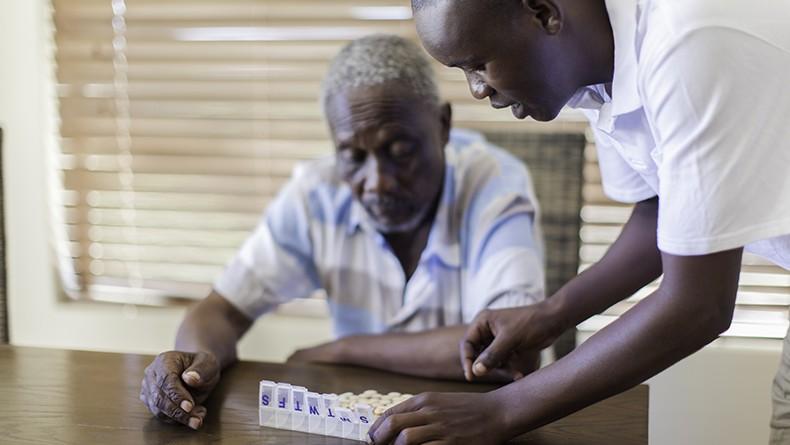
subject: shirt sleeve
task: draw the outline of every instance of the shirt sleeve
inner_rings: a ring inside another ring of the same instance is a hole
[[[307,201],[297,184],[293,181],[286,185],[267,210],[262,220],[214,284],[215,290],[250,318],[254,319],[283,303],[293,299],[307,297],[321,287],[313,256],[313,245],[310,232]]]
[[[790,112],[790,53],[745,32],[721,27],[699,29],[670,43],[646,57],[640,72],[640,89],[658,148],[659,204],[658,245],[663,252],[679,255],[701,255],[741,247],[752,242],[790,233],[790,125],[786,122]]]
[[[601,174],[601,181],[604,193],[612,200],[630,204],[640,202],[656,196],[656,192],[644,179],[640,174],[631,167],[613,145],[618,142],[599,130],[594,130],[598,163]]]
[[[497,177],[482,186],[475,200],[485,203],[477,212],[470,227],[474,233],[469,253],[468,289],[464,296],[463,309],[463,322],[469,322],[482,310],[487,308],[494,309],[530,305],[545,299],[545,278],[543,260],[543,245],[538,221],[538,210],[527,171],[522,164],[514,159],[510,165],[501,165]]]

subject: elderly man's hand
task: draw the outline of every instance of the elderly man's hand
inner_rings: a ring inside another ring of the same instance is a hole
[[[466,379],[470,381],[487,375],[494,370],[500,370],[508,373],[515,379],[519,379],[535,369],[536,354],[541,350],[551,345],[564,331],[564,325],[552,310],[541,304],[500,310],[483,310],[471,323],[461,344],[461,361]]]
[[[374,423],[369,432],[370,437],[375,445],[415,445],[419,444],[444,445],[492,445],[504,442],[510,438],[506,426],[503,410],[494,393],[422,393],[390,409]]]
[[[196,430],[201,427],[206,414],[206,408],[202,404],[219,381],[221,368],[219,362],[213,354],[203,352],[193,353],[171,351],[160,354],[145,370],[140,395],[140,399],[156,417],[168,422],[177,422]]]

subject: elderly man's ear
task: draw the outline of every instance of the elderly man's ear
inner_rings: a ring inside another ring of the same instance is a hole
[[[440,107],[440,118],[442,129],[442,148],[449,142],[449,137],[450,131],[452,127],[452,105],[448,102],[444,102]]]

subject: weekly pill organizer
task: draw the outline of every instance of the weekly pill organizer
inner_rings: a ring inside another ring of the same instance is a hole
[[[313,392],[304,387],[262,380],[259,391],[259,425],[266,427],[329,436],[365,442],[369,442],[368,432],[377,417],[391,407],[409,399],[413,395],[396,393],[380,394],[374,390],[369,390],[357,395],[352,393],[336,394],[325,394]]]

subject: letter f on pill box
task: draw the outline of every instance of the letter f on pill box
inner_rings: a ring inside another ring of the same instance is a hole
[[[275,390],[276,398],[276,422],[275,427],[281,429],[290,429],[291,427],[292,393],[293,387],[289,384],[278,383]]]

